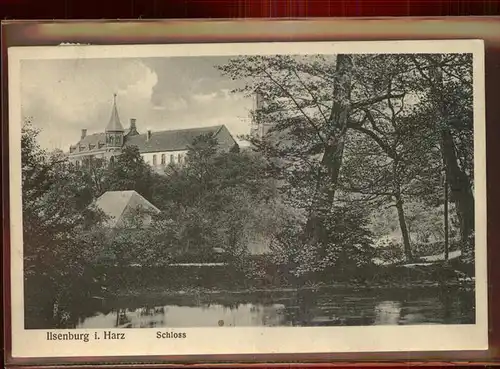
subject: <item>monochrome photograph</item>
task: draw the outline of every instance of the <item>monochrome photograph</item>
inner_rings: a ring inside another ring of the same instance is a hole
[[[478,276],[477,255],[485,256],[484,231],[478,224],[478,184],[484,183],[484,168],[477,167],[477,130],[485,106],[477,110],[477,62],[472,51],[462,48],[402,52],[396,48],[343,49],[317,52],[274,52],[270,44],[266,52],[208,53],[119,55],[76,52],[63,56],[61,49],[92,48],[84,46],[61,46],[52,57],[19,59],[17,86],[19,100],[17,138],[20,150],[18,164],[22,270],[21,313],[24,331],[57,330],[59,336],[47,333],[48,341],[93,330],[126,332],[137,328],[174,329],[172,336],[187,337],[184,328],[260,328],[445,326],[469,326],[478,324],[478,300],[478,283],[484,286],[483,274]]]

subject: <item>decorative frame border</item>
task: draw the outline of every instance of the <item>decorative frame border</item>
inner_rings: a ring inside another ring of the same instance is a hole
[[[487,157],[496,157],[494,139],[500,132],[500,126],[494,124],[500,115],[500,104],[495,104],[500,86],[500,22],[495,18],[472,17],[468,18],[437,18],[415,19],[394,18],[356,19],[281,21],[250,20],[233,22],[220,20],[208,21],[139,21],[89,22],[82,21],[44,22],[6,22],[2,28],[3,88],[2,105],[8,107],[7,80],[7,48],[13,46],[57,45],[62,42],[97,44],[154,44],[177,43],[281,41],[338,41],[432,39],[483,39],[486,47],[485,61],[486,83],[486,147]],[[483,351],[332,354],[325,353],[311,354],[212,355],[144,357],[104,357],[52,358],[19,359],[11,357],[10,264],[9,184],[6,180],[9,174],[8,129],[8,109],[4,109],[2,119],[2,156],[4,233],[4,304],[6,359],[7,365],[44,365],[113,363],[118,364],[137,363],[196,363],[203,365],[228,362],[246,363],[309,362],[336,362],[355,361],[360,362],[431,361],[461,362],[479,361],[484,363],[499,358],[500,334],[500,320],[491,314],[500,303],[498,296],[494,294],[494,282],[500,278],[499,268],[492,268],[493,262],[499,255],[500,248],[495,246],[495,241],[500,235],[500,231],[491,226],[487,227],[489,300],[489,350]],[[491,183],[500,178],[500,171],[487,159],[487,174],[488,204],[495,204],[498,200],[499,193]],[[494,224],[499,212],[494,206],[488,206],[487,224]]]

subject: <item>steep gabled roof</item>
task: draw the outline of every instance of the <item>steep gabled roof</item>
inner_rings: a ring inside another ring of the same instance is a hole
[[[192,144],[194,139],[199,136],[212,133],[216,136],[223,130],[227,130],[224,125],[219,125],[217,126],[203,127],[187,129],[152,132],[149,142],[147,139],[147,134],[141,134],[126,138],[125,145],[128,146],[137,146],[140,152],[178,151],[187,150],[188,146]]]
[[[129,190],[127,191],[109,191],[100,196],[96,201],[96,206],[98,207],[110,218],[107,223],[107,226],[112,228],[124,226],[128,216],[135,210],[141,209],[155,213],[159,213],[161,211],[134,190]]]

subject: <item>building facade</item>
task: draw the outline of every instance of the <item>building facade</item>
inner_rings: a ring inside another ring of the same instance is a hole
[[[86,160],[91,158],[102,159],[108,161],[121,154],[122,150],[128,146],[136,146],[145,162],[157,169],[161,169],[169,164],[183,164],[189,147],[198,136],[212,134],[217,140],[220,149],[229,151],[238,145],[228,129],[223,125],[176,130],[154,131],[149,130],[142,134],[138,132],[136,119],[132,118],[128,129],[124,129],[119,116],[115,94],[110,119],[104,131],[88,135],[86,129],[82,129],[80,140],[75,144],[70,146],[69,155],[69,160],[77,165],[81,165]]]

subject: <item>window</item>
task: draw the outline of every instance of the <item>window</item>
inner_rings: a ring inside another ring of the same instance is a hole
[[[157,155],[153,155],[153,165],[157,165]]]
[[[182,161],[182,155],[180,154],[178,154],[178,163],[180,164]]]
[[[170,156],[170,163],[173,164],[174,162],[174,156],[172,153]]]
[[[166,164],[166,156],[167,155],[163,154],[161,156],[161,163],[162,165]]]

